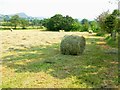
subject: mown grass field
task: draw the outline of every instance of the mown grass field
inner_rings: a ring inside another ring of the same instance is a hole
[[[107,45],[106,44],[103,37],[98,37],[91,35],[86,32],[80,33],[82,32],[50,32],[44,31],[46,32],[36,31],[25,31],[19,30],[21,31],[12,31],[14,32],[6,31],[1,31],[0,34],[2,39],[1,43],[2,47],[2,51],[0,53],[2,54],[1,59],[2,57],[2,71],[1,69],[2,75],[2,83],[1,87],[4,88],[118,88],[118,59],[117,50],[116,48],[112,48]],[[62,37],[67,34],[71,34],[82,35],[86,38],[86,48],[83,54],[79,56],[66,55],[62,55],[60,52],[59,45],[62,38]]]

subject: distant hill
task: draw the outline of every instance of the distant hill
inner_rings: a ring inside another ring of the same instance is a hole
[[[40,20],[45,18],[43,17],[34,17],[26,15],[24,12],[20,12],[22,13],[10,14],[12,15],[7,15],[0,14],[0,21],[3,21],[3,18],[5,18],[5,16],[8,16],[10,19],[13,15],[17,15],[21,18],[24,18],[30,20],[35,19],[39,19]]]
[[[44,17],[34,17],[26,15],[24,12],[20,12],[22,13],[17,13],[10,16],[17,15],[21,18],[34,19],[44,19]]]
[[[22,18],[28,18],[29,16],[24,13],[17,13],[13,15],[17,15]]]

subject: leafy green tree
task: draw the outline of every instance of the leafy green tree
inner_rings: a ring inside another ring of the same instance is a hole
[[[20,23],[20,17],[17,15],[13,15],[15,16],[12,16],[10,20],[15,29],[16,29],[16,28]]]
[[[111,37],[112,35],[112,33],[115,28],[115,25],[116,17],[112,15],[109,15],[105,20],[105,28],[106,32],[111,33]]]
[[[65,31],[69,31],[73,29],[74,19],[71,17],[67,15],[66,17],[63,17],[62,26],[61,24],[62,29],[67,30]]]
[[[91,21],[89,22],[90,24],[91,30],[93,30],[93,32],[99,32],[97,31],[98,29],[98,23],[95,21]]]
[[[120,15],[120,11],[119,10],[115,10],[111,13],[113,14],[110,14],[107,18],[106,16],[105,25],[105,30],[109,33],[110,33],[113,40],[116,40],[116,32],[120,30],[119,27],[120,22],[119,24],[119,18],[118,18]]]
[[[119,34],[120,32],[120,18],[117,18],[117,21],[116,30]]]
[[[49,19],[49,22],[47,24],[47,28],[48,30],[57,31],[64,28],[62,28],[63,16],[61,14],[57,14],[55,15]]]
[[[117,17],[120,16],[120,10],[116,9],[112,12],[112,15]]]
[[[33,19],[32,22],[32,26],[39,26],[39,22],[41,22],[37,19]]]
[[[10,17],[7,15],[6,14],[3,18],[3,22],[0,24],[3,26],[12,26],[10,21]]]
[[[3,17],[4,21],[5,22],[9,22],[10,21],[10,17],[7,15],[6,15]]]
[[[29,21],[25,19],[21,18],[20,21],[20,23],[22,27],[22,29],[24,29],[29,25]]]
[[[89,21],[86,19],[84,19],[81,21],[82,25],[82,31],[88,31],[89,27]]]
[[[34,19],[30,21],[30,25],[34,28],[42,28],[43,20],[38,19]]]
[[[49,19],[46,18],[42,20],[41,21],[42,26],[47,27],[47,25],[50,19],[48,18]]]
[[[77,30],[80,29],[81,26],[79,22],[71,17],[67,15],[66,17],[65,15],[65,17],[60,14],[57,14],[55,15],[46,21],[47,22],[46,26],[48,30],[56,31],[61,30],[69,31],[73,30]]]
[[[115,30],[116,32],[120,32],[120,10],[116,9],[112,12],[112,14],[115,18],[116,19],[115,22]]]
[[[82,27],[82,24],[76,19],[75,19],[73,24],[72,25],[72,31],[81,31]]]

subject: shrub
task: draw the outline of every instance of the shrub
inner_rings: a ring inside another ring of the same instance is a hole
[[[67,55],[78,55],[82,54],[85,48],[86,42],[84,37],[83,36],[69,35],[65,35],[62,40],[60,46],[61,53]]]

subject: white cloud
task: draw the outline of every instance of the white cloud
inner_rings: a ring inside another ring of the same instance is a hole
[[[117,8],[117,5],[113,4],[109,4],[108,1],[110,0],[0,0],[0,13],[3,14],[11,14],[20,12],[24,12],[29,15],[34,16],[52,16],[57,13],[59,13],[63,15],[69,15],[75,18],[85,18],[92,19],[97,17],[95,16],[97,16],[104,11],[107,11],[108,9],[112,11],[113,9]]]

